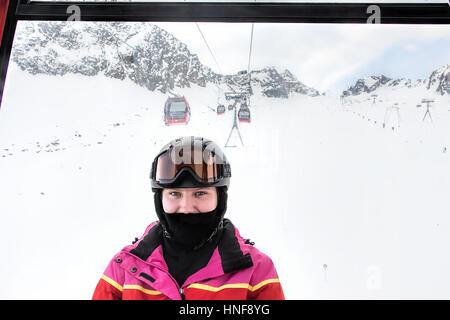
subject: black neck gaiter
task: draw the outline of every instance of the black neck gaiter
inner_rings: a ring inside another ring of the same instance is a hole
[[[202,213],[189,214],[181,213],[165,213],[162,206],[162,193],[160,192],[155,193],[155,207],[157,215],[165,231],[165,237],[173,245],[180,249],[193,250],[199,247],[215,235],[220,227],[220,223],[222,220],[226,210],[227,198],[227,192],[217,187],[218,199],[217,207],[213,211]]]
[[[164,230],[163,244],[163,254],[169,269],[169,273],[175,278],[180,287],[189,276],[206,265],[212,254],[222,233],[222,220],[226,210],[227,198],[227,192],[217,187],[218,197],[218,203],[216,208],[212,211],[204,213],[189,214],[179,213],[165,213],[162,206],[162,196],[161,192],[155,192],[155,209],[161,224]]]
[[[217,226],[221,213],[215,210],[210,212],[204,213],[190,214],[176,213],[170,214],[164,213],[165,218],[168,230],[171,236],[168,240],[178,247],[183,249],[192,250],[200,246],[212,236]]]

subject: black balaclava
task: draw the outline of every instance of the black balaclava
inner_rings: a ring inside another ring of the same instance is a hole
[[[216,207],[213,211],[202,213],[168,213],[164,212],[162,204],[162,191],[160,190],[154,193],[155,209],[164,231],[164,235],[162,240],[163,254],[170,273],[175,279],[180,287],[188,277],[200,269],[206,266],[222,234],[222,228],[223,224],[222,220],[227,208],[227,191],[225,187],[216,187],[217,192],[218,202]]]
[[[227,205],[227,191],[220,186],[217,190],[218,203],[216,207],[213,211],[202,213],[166,213],[163,208],[162,203],[162,191],[156,192],[154,196],[155,204],[155,210],[164,230],[164,237],[174,245],[180,249],[189,250],[196,250],[214,237],[221,228],[221,222],[226,211]]]

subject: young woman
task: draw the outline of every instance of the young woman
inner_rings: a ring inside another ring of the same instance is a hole
[[[97,285],[92,299],[165,299],[212,300],[217,299],[250,300],[254,299],[275,300],[284,299],[284,294],[275,268],[270,258],[254,247],[252,242],[242,237],[230,220],[224,218],[227,206],[227,191],[230,183],[231,169],[226,157],[214,142],[200,137],[184,137],[172,141],[163,148],[153,161],[150,177],[154,194],[155,209],[159,220],[149,225],[144,234],[137,242],[124,248],[113,257]]]

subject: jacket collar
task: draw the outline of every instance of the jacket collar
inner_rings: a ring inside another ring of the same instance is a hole
[[[224,219],[222,235],[214,252],[207,265],[192,275],[186,280],[185,284],[195,282],[204,279],[244,269],[253,266],[253,262],[249,253],[244,254],[239,243],[237,231],[229,219]],[[130,253],[136,256],[142,260],[153,264],[167,271],[167,267],[162,254],[162,244],[163,229],[159,223],[153,226]]]

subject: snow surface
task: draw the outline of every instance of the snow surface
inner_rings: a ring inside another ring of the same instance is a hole
[[[312,98],[300,95],[287,99],[251,97],[252,122],[239,124],[244,147],[234,133],[230,142],[237,147],[224,149],[231,163],[233,175],[229,192],[228,216],[244,236],[274,260],[287,299],[450,299],[450,257],[447,253],[450,240],[449,195],[450,187],[450,102],[448,96],[431,96],[437,101],[431,108],[432,123],[428,118],[422,121],[427,107],[417,107],[426,92],[403,88],[396,91],[379,92],[375,105],[368,94],[341,101],[337,98],[322,96]],[[221,91],[215,86],[177,89],[177,93],[185,95],[193,110],[189,125],[165,126],[163,122],[163,104],[168,96],[141,88],[130,82],[101,77],[31,75],[22,71],[12,63],[9,67],[0,115],[0,193],[2,262],[0,269],[4,276],[0,290],[0,299],[90,299],[98,280],[112,256],[136,237],[140,237],[149,223],[156,220],[149,178],[150,163],[161,147],[173,138],[188,135],[206,136],[224,147],[233,124],[233,111],[218,116],[214,111]]]

